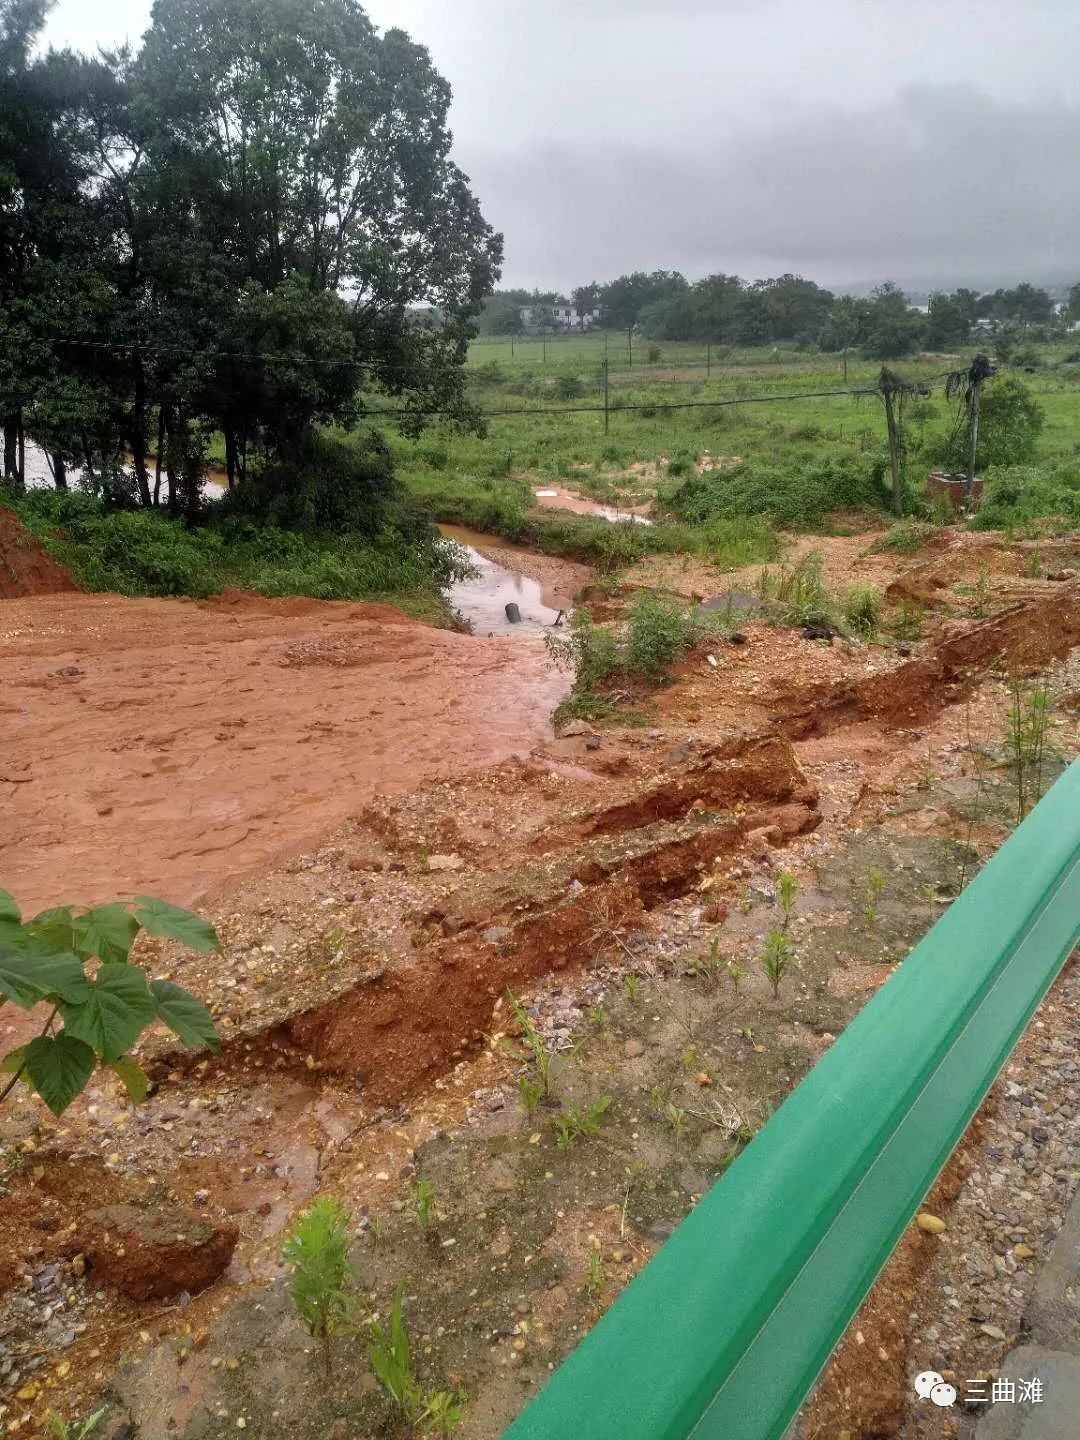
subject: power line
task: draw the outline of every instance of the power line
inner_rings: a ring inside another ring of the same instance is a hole
[[[615,404],[608,407],[609,412],[664,411],[719,408],[750,404],[848,396],[871,396],[881,394],[877,388],[854,389],[748,396],[711,401],[665,402],[646,402],[630,405]],[[526,416],[604,413],[605,407],[601,404],[584,406],[552,407],[517,407],[474,412],[483,418],[499,418]],[[354,412],[363,417],[453,417],[457,412],[431,409],[379,408]]]

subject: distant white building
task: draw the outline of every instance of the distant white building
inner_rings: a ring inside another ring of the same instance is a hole
[[[589,312],[579,313],[574,305],[568,301],[561,299],[550,305],[521,306],[520,314],[523,327],[527,333],[540,333],[544,331],[566,331],[589,328],[600,321],[599,309]]]

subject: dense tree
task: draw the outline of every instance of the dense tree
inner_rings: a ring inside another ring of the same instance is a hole
[[[869,333],[872,313],[871,302],[865,299],[849,296],[840,296],[833,303],[822,329],[820,340],[823,349],[845,351],[861,347]]]
[[[947,350],[965,344],[970,338],[972,321],[969,317],[969,307],[959,295],[938,291],[929,297],[926,337],[926,344],[933,350]]]
[[[829,312],[833,297],[814,283],[790,274],[774,279],[760,280],[748,286],[738,277],[717,273],[650,303],[641,312],[638,323],[649,338],[672,340],[687,339],[717,343],[757,344],[803,339],[816,343]]]
[[[903,357],[916,351],[924,341],[927,321],[922,314],[911,309],[903,292],[892,282],[886,281],[873,290],[867,313],[867,328],[861,343],[862,349],[873,358],[886,359]]]
[[[139,503],[157,503],[162,464],[170,478],[170,504],[196,505],[208,436],[224,433],[230,477],[244,478],[249,447],[286,466],[312,456],[312,428],[321,421],[348,422],[366,392],[394,395],[408,418],[434,407],[469,420],[462,365],[476,316],[498,273],[502,243],[483,219],[465,178],[450,158],[449,89],[424,51],[399,30],[377,32],[354,0],[156,0],[142,49],[79,62],[70,57],[29,58],[45,0],[0,0],[0,44],[4,102],[0,111],[1,325],[5,355],[19,358],[0,367],[0,403],[6,430],[25,416],[32,433],[103,478],[130,452]],[[435,306],[441,323],[427,329],[410,322],[410,308]],[[61,205],[75,210],[57,224]]]
[[[653,272],[635,272],[624,275],[600,287],[599,299],[604,323],[614,328],[628,328],[636,324],[643,310],[647,307],[686,290],[688,281],[679,272],[658,270]]]
[[[571,302],[579,316],[590,315],[599,308],[600,300],[600,285],[594,281],[586,285],[575,287],[571,293]]]
[[[497,292],[484,301],[478,324],[479,333],[483,335],[513,335],[520,334],[523,328],[521,309],[528,301],[515,298],[505,292]]]
[[[1023,282],[1011,289],[1000,289],[980,296],[978,306],[981,317],[1017,322],[1023,324],[1046,323],[1053,319],[1054,311],[1053,302],[1048,292],[1027,282]]]

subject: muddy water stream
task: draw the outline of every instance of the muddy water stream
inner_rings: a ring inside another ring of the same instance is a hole
[[[571,599],[545,587],[531,577],[490,560],[479,547],[489,548],[496,544],[500,553],[512,553],[512,548],[485,535],[458,526],[445,524],[438,527],[442,535],[464,549],[476,572],[474,576],[454,584],[449,591],[450,603],[460,615],[471,623],[474,633],[481,636],[515,633],[535,633],[553,624],[561,611],[569,611]],[[511,622],[505,613],[508,602],[518,605],[521,618],[519,622]]]

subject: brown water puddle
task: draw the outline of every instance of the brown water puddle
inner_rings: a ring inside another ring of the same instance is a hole
[[[492,537],[458,526],[445,524],[438,527],[442,535],[465,549],[476,573],[473,577],[454,584],[448,592],[450,603],[457,612],[472,625],[474,633],[481,636],[538,631],[553,625],[560,613],[570,610],[571,600],[525,574],[494,562],[483,551],[492,546]],[[513,623],[507,618],[506,605],[517,604],[521,620]],[[499,553],[512,553],[512,548],[499,541]]]
[[[533,489],[534,498],[541,507],[562,509],[575,513],[593,516],[617,523],[633,523],[649,525],[654,522],[643,513],[649,507],[645,505],[617,507],[603,504],[579,495],[561,486],[553,484]]]

